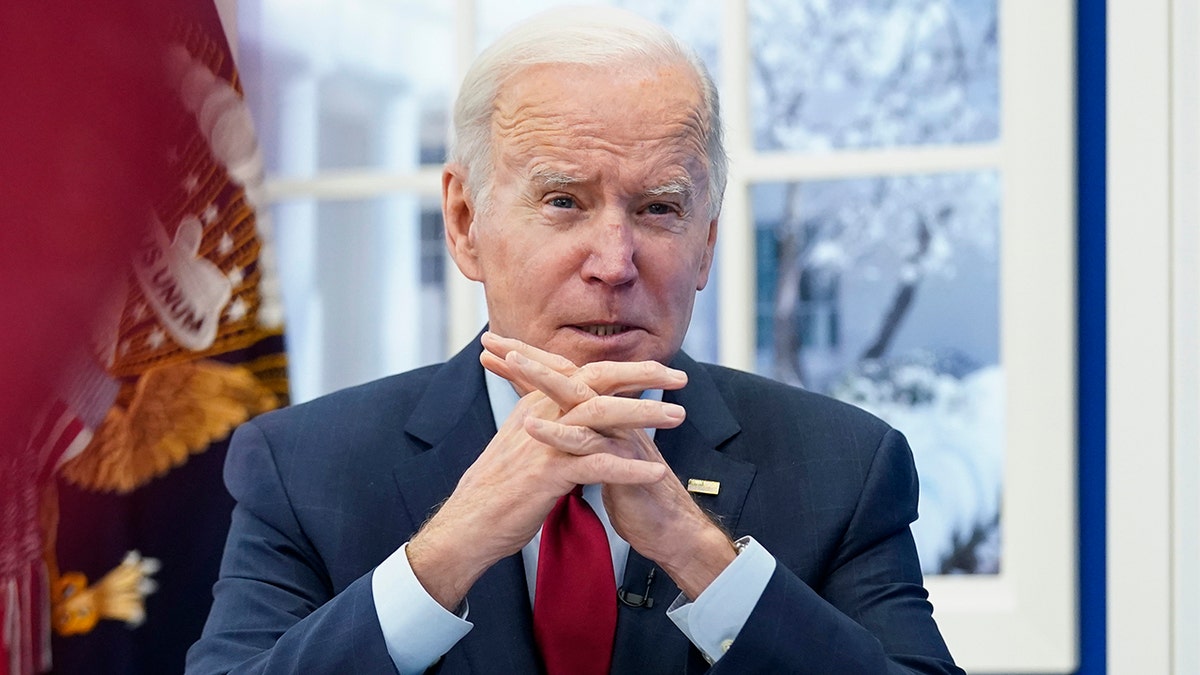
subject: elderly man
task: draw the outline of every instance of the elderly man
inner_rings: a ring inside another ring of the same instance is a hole
[[[729,672],[811,673],[957,672],[933,621],[908,527],[916,515],[917,489],[911,455],[902,436],[862,411],[751,375],[694,362],[680,351],[697,290],[704,288],[711,267],[725,173],[716,93],[704,66],[662,29],[624,13],[575,11],[544,16],[511,32],[479,57],[466,77],[455,111],[456,142],[442,178],[447,248],[461,272],[485,287],[490,330],[445,364],[389,378],[260,418],[238,430],[230,450],[226,482],[238,501],[209,625],[189,656],[189,672],[386,673],[628,673]]]

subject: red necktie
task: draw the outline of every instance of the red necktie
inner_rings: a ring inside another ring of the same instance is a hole
[[[604,528],[596,514],[583,498],[581,485],[560,498],[550,512],[543,526],[540,544],[533,617],[535,637],[541,651],[548,675],[607,675],[610,667],[617,612],[615,583],[610,549]]]

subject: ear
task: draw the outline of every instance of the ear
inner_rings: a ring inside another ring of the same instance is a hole
[[[700,265],[696,290],[699,291],[704,289],[707,284],[713,261],[717,236],[719,213],[709,223],[705,248]]]
[[[471,197],[467,191],[465,183],[465,168],[447,165],[442,174],[442,205],[446,246],[450,255],[464,276],[475,281],[482,281],[482,272],[478,257],[476,241],[475,220],[477,213]]]

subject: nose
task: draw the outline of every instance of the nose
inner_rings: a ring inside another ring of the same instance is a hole
[[[634,258],[636,249],[632,225],[616,219],[606,219],[603,224],[591,233],[592,240],[589,244],[589,253],[580,272],[586,281],[596,280],[611,286],[619,286],[631,283],[637,278],[638,272]]]

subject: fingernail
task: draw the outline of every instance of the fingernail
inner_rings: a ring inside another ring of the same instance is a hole
[[[664,411],[667,417],[673,420],[681,420],[685,418],[686,412],[682,406],[676,404],[666,403],[664,406]]]

